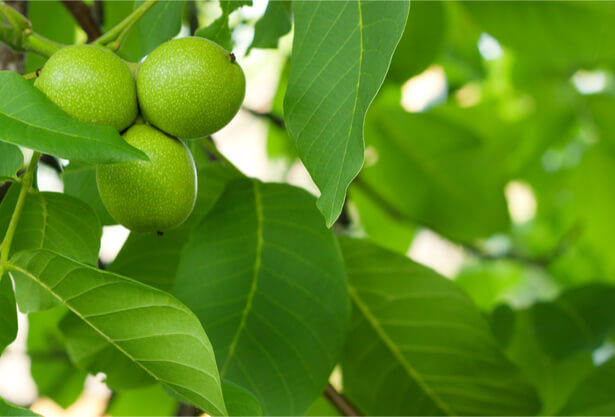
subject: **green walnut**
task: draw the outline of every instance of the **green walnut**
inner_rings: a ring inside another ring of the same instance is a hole
[[[238,111],[245,96],[245,77],[241,68],[232,54],[214,42],[199,37],[187,37],[168,41],[152,51],[139,68],[137,79],[137,92],[141,111],[147,121],[170,135],[187,139],[210,135],[228,124]]]
[[[127,143],[143,151],[149,157],[149,161],[134,161],[111,164],[102,164],[97,166],[96,175],[98,190],[103,203],[110,215],[122,225],[135,232],[147,232],[156,231],[161,232],[178,227],[187,219],[194,207],[197,191],[197,180],[195,164],[190,152],[181,140],[173,138],[148,125],[137,124],[127,130],[123,136]]]
[[[128,66],[118,57],[108,50],[93,45],[79,45],[66,47],[53,54],[44,66],[35,82],[35,86],[41,90],[53,102],[71,116],[85,123],[100,125],[112,126],[121,131],[128,127],[136,118],[138,111],[136,88],[134,77]]]

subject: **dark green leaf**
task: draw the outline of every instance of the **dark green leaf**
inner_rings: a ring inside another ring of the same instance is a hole
[[[27,348],[31,363],[30,371],[37,388],[38,394],[51,399],[63,408],[67,408],[76,401],[83,390],[87,372],[78,369],[72,364],[66,351],[64,339],[58,328],[58,324],[68,311],[62,306],[42,312],[28,314],[28,333]]]
[[[63,158],[99,163],[106,163],[126,161],[138,159],[147,159],[144,153],[128,145],[114,128],[110,127],[85,124],[70,117],[48,100],[44,94],[18,74],[10,71],[0,71],[0,137],[0,141],[8,142]]]
[[[109,214],[103,204],[98,192],[96,180],[96,165],[74,161],[69,164],[62,173],[62,177],[64,184],[64,193],[76,197],[85,202],[92,208],[97,215],[103,225],[113,225],[117,223]]]
[[[230,417],[231,416],[262,416],[262,411],[261,406],[257,398],[252,393],[238,385],[226,380],[222,380],[222,386],[225,402]]]
[[[495,168],[485,175],[485,169],[494,159],[480,137],[462,126],[432,112],[417,114],[405,112],[398,103],[385,97],[373,106],[366,124],[366,142],[373,154],[363,170],[360,177],[364,190],[369,190],[374,200],[380,200],[400,215],[435,229],[440,233],[458,240],[467,240],[477,237],[485,237],[497,232],[506,230],[509,224],[506,202],[504,198],[504,179]]]
[[[0,182],[8,178],[15,178],[18,170],[22,167],[24,161],[22,152],[17,146],[4,142],[0,142]]]
[[[237,176],[233,171],[218,163],[214,163],[199,171],[198,180],[199,185],[196,204],[192,214],[185,224],[175,230],[168,231],[162,236],[152,233],[132,233],[127,240],[113,263],[109,266],[109,270],[166,291],[170,291],[174,283],[180,256],[188,240],[190,232],[208,212],[222,193],[228,181]]]
[[[558,415],[569,416],[610,416],[615,415],[615,403],[613,400],[613,387],[615,384],[615,359],[614,357],[597,368],[575,387],[563,409],[559,411]]]
[[[0,283],[0,355],[8,345],[13,342],[17,334],[18,327],[17,318],[17,311],[16,307],[12,281],[8,274],[4,274]]]
[[[345,332],[348,315],[347,289],[341,257],[333,233],[325,227],[322,217],[314,205],[314,198],[303,190],[283,184],[264,184],[255,180],[237,179],[230,183],[214,207],[194,230],[180,260],[174,293],[197,314],[212,341],[222,377],[249,389],[260,401],[264,415],[299,415],[304,413],[325,388],[330,373],[337,361]]]
[[[490,317],[491,328],[500,335],[500,342],[503,335],[507,340],[505,349],[508,357],[519,366],[526,378],[533,383],[539,393],[542,403],[541,415],[554,415],[564,402],[574,387],[593,367],[591,355],[587,354],[576,355],[562,360],[557,360],[550,357],[543,352],[537,340],[537,334],[533,326],[531,311],[527,309],[515,311],[504,304],[495,310]]]
[[[141,50],[140,58],[147,55],[159,45],[169,40],[178,34],[181,27],[182,15],[184,0],[165,0],[163,1],[158,1],[145,15],[138,23],[136,28],[139,35]],[[134,0],[134,9],[142,4],[145,0]]]
[[[41,417],[40,415],[33,412],[27,409],[20,407],[7,403],[4,399],[0,397],[0,416],[28,416]]]
[[[449,280],[407,258],[360,240],[341,239],[349,282],[353,313],[341,363],[343,372],[344,392],[361,411],[370,415],[528,415],[538,412],[539,403],[535,390],[522,378],[517,368],[508,361],[493,338],[485,321],[470,299]]]
[[[175,416],[179,406],[178,401],[170,397],[162,387],[157,384],[152,386],[134,390],[121,391],[115,393],[105,414],[113,416]]]
[[[254,37],[250,48],[258,48],[262,49],[271,48],[277,48],[279,38],[285,35],[291,30],[292,24],[291,1],[273,1],[268,3],[265,13],[261,19],[255,24],[254,31]]]
[[[73,320],[63,329],[71,357],[79,364],[86,367],[92,372],[105,371],[106,361],[121,359],[131,366],[139,368],[143,374],[161,383],[181,397],[212,415],[226,415],[218,373],[212,347],[198,320],[188,308],[166,293],[124,277],[99,270],[46,250],[23,251],[12,257],[8,267],[18,287],[37,286],[41,291],[45,291],[71,311]],[[88,347],[92,347],[91,338],[100,341],[99,351],[84,351],[79,348],[85,339]],[[45,305],[35,305],[30,301],[29,310],[45,309]]]
[[[402,34],[409,10],[409,2],[351,1],[317,2],[306,1],[293,3],[295,27],[290,77],[285,100],[285,118],[290,135],[295,140],[300,157],[322,194],[318,201],[318,207],[325,217],[327,226],[331,226],[341,213],[348,185],[361,169],[364,157],[363,132],[365,115],[385,76],[394,50]]]
[[[563,358],[576,352],[590,352],[602,344],[608,335],[615,330],[615,287],[599,284],[591,284],[585,286],[572,289],[565,292],[552,302],[541,302],[533,305],[532,310],[534,330],[543,349],[546,353],[557,358]]]
[[[221,46],[230,51],[233,49],[233,45],[231,37],[231,31],[228,20],[231,13],[242,6],[252,4],[252,0],[220,0],[220,7],[223,14],[208,26],[199,29],[195,32],[195,36],[202,37],[213,41],[217,43]]]
[[[445,10],[446,2],[438,1],[417,1],[412,3],[405,30],[393,57],[387,79],[402,83],[425,70],[437,57],[442,51],[444,44],[446,32],[446,21]]]

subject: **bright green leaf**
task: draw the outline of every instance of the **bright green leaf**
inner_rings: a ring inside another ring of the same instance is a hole
[[[344,392],[361,411],[371,415],[531,415],[539,409],[539,402],[535,391],[521,376],[518,370],[504,356],[480,313],[469,298],[449,280],[407,258],[360,240],[342,239],[341,243],[348,275],[353,312],[342,361]]]
[[[90,125],[77,121],[66,114],[46,98],[46,96],[18,74],[10,71],[0,71],[0,136],[0,140],[50,154],[58,157],[100,163],[119,162],[146,158],[145,154],[127,144],[113,127]]]
[[[364,157],[363,131],[365,115],[385,76],[394,50],[403,32],[409,9],[409,1],[389,2],[359,0],[351,1],[316,2],[312,1],[294,2],[293,7],[295,26],[290,78],[285,100],[285,118],[290,135],[295,140],[300,157],[322,194],[318,202],[318,207],[325,217],[327,226],[331,226],[341,212],[348,186],[361,169]]]
[[[8,268],[17,283],[30,282],[29,286],[37,286],[48,293],[69,309],[80,324],[71,323],[69,335],[64,331],[71,356],[78,359],[93,372],[106,370],[98,367],[111,357],[122,358],[187,401],[214,415],[226,415],[218,373],[212,347],[198,320],[188,308],[167,293],[118,275],[99,270],[46,250],[22,251],[11,258]],[[93,337],[92,333],[104,343],[104,349],[97,352],[80,350],[81,336]],[[32,312],[38,306],[30,305]]]
[[[2,182],[3,178],[15,178],[18,170],[22,167],[24,161],[22,152],[17,146],[4,142],[0,142],[0,182]]]
[[[40,417],[40,415],[33,412],[27,409],[20,407],[7,403],[4,399],[0,397],[0,416],[29,416]]]
[[[178,401],[170,397],[160,385],[154,385],[149,387],[139,389],[116,392],[111,400],[105,415],[118,416],[175,416],[179,407]]]
[[[283,184],[264,184],[255,180],[239,179],[231,182],[214,207],[193,231],[180,261],[174,293],[197,314],[212,341],[222,377],[249,389],[260,401],[264,415],[299,415],[304,413],[325,388],[329,375],[338,359],[348,319],[347,289],[341,257],[333,233],[325,227],[322,217],[314,205],[314,198],[303,190]]]
[[[324,395],[321,395],[312,405],[306,414],[306,416],[333,416],[338,417],[343,416],[336,407],[332,405]]]

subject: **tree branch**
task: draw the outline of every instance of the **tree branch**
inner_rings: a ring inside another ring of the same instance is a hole
[[[242,106],[242,109],[247,112],[254,116],[267,119],[280,128],[285,129],[285,123],[283,118],[277,115],[270,112],[261,112]]]
[[[62,3],[75,19],[88,36],[88,43],[93,41],[101,36],[100,24],[94,17],[92,8],[87,5],[80,0],[62,0]]]
[[[324,394],[331,404],[332,404],[345,416],[363,416],[350,401],[342,394],[338,393],[334,387],[329,383],[325,390]]]

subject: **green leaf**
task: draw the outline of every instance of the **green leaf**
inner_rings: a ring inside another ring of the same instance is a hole
[[[257,398],[252,393],[238,385],[226,380],[222,380],[222,387],[226,406],[230,417],[231,416],[262,416],[262,411],[261,406]]]
[[[231,32],[228,19],[230,14],[237,9],[246,5],[252,5],[252,0],[220,0],[220,7],[223,14],[208,26],[199,29],[195,32],[195,36],[202,37],[213,41],[217,43],[221,46],[230,51],[233,49],[233,45],[231,37]]]
[[[48,397],[62,407],[67,408],[77,400],[83,390],[87,373],[76,368],[71,362],[67,353],[64,339],[58,328],[58,323],[67,313],[67,308],[59,306],[50,310],[28,314],[28,333],[27,348],[31,363],[30,371],[37,388],[39,396]]]
[[[63,158],[99,163],[119,162],[147,158],[145,154],[127,144],[113,127],[90,125],[77,121],[66,114],[46,98],[46,96],[18,74],[10,71],[0,71],[0,97],[4,97],[0,104],[0,141],[11,143]]]
[[[41,417],[40,415],[33,412],[27,409],[20,407],[7,403],[4,399],[0,397],[0,416],[28,416]]]
[[[325,217],[327,226],[331,227],[341,212],[348,186],[361,169],[364,156],[363,131],[365,114],[382,83],[388,68],[392,54],[403,32],[409,9],[409,1],[389,2],[359,0],[355,1],[313,2],[294,2],[293,7],[295,26],[290,77],[284,105],[288,131],[296,143],[300,157],[322,194],[318,201],[318,207]]]
[[[96,265],[100,246],[101,230],[100,222],[90,207],[82,201],[62,193],[30,191],[26,198],[25,204],[14,236],[11,253],[16,253],[21,250],[35,248],[45,248],[63,253],[80,261]],[[20,184],[14,184],[0,205],[0,236],[4,237],[20,192]]]
[[[218,163],[214,163],[198,171],[198,192],[195,207],[189,219],[180,228],[166,232],[162,237],[154,233],[131,233],[118,255],[108,269],[113,272],[130,277],[144,283],[169,292],[173,287],[180,256],[188,240],[190,232],[201,220],[213,206],[229,181],[237,176],[235,172]]]
[[[17,317],[17,311],[12,281],[6,273],[0,282],[0,355],[7,346],[15,340],[18,328]]]
[[[612,388],[615,383],[615,357],[598,367],[576,386],[563,409],[559,411],[558,415],[569,416],[611,416],[615,414],[615,405]]]
[[[577,68],[592,68],[602,65],[612,65],[615,61],[615,53],[611,48],[603,47],[615,41],[615,29],[610,23],[615,17],[615,7],[612,3],[592,2],[570,2],[562,5],[550,2],[529,2],[503,1],[501,2],[466,2],[462,3],[483,31],[490,34],[541,71],[559,71],[570,74]],[[520,32],[518,25],[520,21],[524,21],[524,28]]]
[[[283,184],[264,184],[255,180],[237,179],[230,183],[214,207],[194,230],[180,260],[174,293],[197,314],[212,341],[222,377],[250,390],[260,401],[264,415],[302,415],[323,391],[340,352],[348,316],[348,298],[342,260],[333,233],[325,227],[322,217],[314,206],[314,198],[303,190]]]
[[[557,358],[563,358],[577,352],[590,352],[601,345],[611,332],[615,331],[615,287],[596,283],[571,289],[563,293],[556,299],[551,302],[542,302],[532,305],[533,325],[539,342],[546,353]]]
[[[342,415],[336,407],[332,405],[324,395],[321,395],[312,405],[306,414],[306,416],[332,416],[341,417]]]
[[[149,387],[139,389],[116,392],[113,397],[107,410],[105,415],[118,416],[175,416],[179,406],[178,401],[170,397],[164,389],[158,385],[154,385]]]
[[[17,146],[4,142],[0,142],[0,183],[5,179],[11,178],[12,179],[16,178],[17,171],[23,166],[23,155],[21,151]]]
[[[530,415],[538,410],[539,402],[535,391],[521,376],[518,370],[504,356],[480,313],[469,298],[449,280],[401,255],[377,247],[365,241],[342,239],[341,244],[348,276],[353,310],[350,327],[341,361],[345,394],[364,413],[371,415]]]
[[[17,283],[26,282],[47,292],[72,312],[74,320],[79,320],[79,325],[73,322],[67,332],[63,329],[71,356],[91,371],[106,371],[98,365],[111,358],[122,358],[184,399],[212,415],[226,415],[218,373],[212,347],[198,320],[189,309],[169,294],[121,276],[96,269],[47,250],[22,251],[11,258],[7,266]],[[96,337],[104,343],[104,349],[97,352],[80,350],[81,337]],[[31,306],[33,311],[38,306]]]
[[[441,53],[445,44],[446,30],[445,2],[437,1],[417,1],[412,4],[405,30],[393,57],[387,79],[402,83],[425,70]]]
[[[357,187],[369,192],[375,201],[380,201],[399,215],[434,229],[439,233],[457,240],[468,240],[478,237],[485,237],[508,229],[509,221],[504,192],[505,179],[495,166],[487,176],[483,167],[492,165],[494,157],[489,148],[474,132],[435,112],[415,114],[405,112],[397,102],[384,95],[372,108],[366,126],[366,142],[372,156],[362,171]]]
[[[64,193],[78,198],[88,204],[94,211],[103,225],[115,225],[117,223],[106,210],[98,192],[96,180],[96,165],[76,161],[72,161],[63,171],[62,176],[64,187]]]
[[[292,24],[291,1],[273,1],[268,3],[265,13],[255,25],[254,30],[254,37],[249,49],[256,48],[264,49],[271,48],[277,48],[279,39],[286,34],[290,32]]]
[[[141,51],[141,57],[146,56],[159,45],[169,40],[178,34],[181,28],[182,15],[184,0],[166,0],[164,1],[158,1],[139,21],[136,28],[138,32],[139,36]],[[134,9],[139,6],[146,0],[134,0]]]
[[[557,360],[545,354],[542,350],[537,339],[539,335],[533,327],[531,309],[513,311],[504,304],[495,310],[490,317],[492,329],[496,329],[500,334],[508,332],[508,340],[505,344],[507,356],[521,369],[524,375],[536,388],[540,396],[542,403],[541,415],[554,415],[560,409],[575,386],[581,380],[593,369],[591,354],[583,354],[571,356],[563,360]]]

